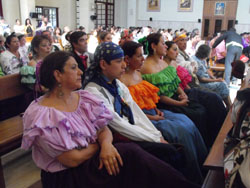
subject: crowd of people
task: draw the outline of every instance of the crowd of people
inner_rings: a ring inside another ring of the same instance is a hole
[[[231,72],[234,77],[243,78],[245,71],[245,64],[239,60],[243,50],[246,57],[250,45],[249,34],[238,35],[234,29],[224,32],[208,41],[201,40],[200,31],[196,29],[189,33],[183,28],[174,32],[170,29],[155,30],[149,27],[123,29],[119,27],[99,27],[88,35],[83,26],[72,31],[66,25],[63,35],[60,27],[53,28],[45,16],[39,28],[35,30],[28,18],[25,22],[25,27],[21,26],[20,21],[16,20],[13,33],[9,33],[8,37],[0,36],[1,47],[0,62],[0,76],[17,73],[22,74],[22,82],[40,94],[30,105],[23,116],[24,131],[23,135],[22,148],[27,149],[32,148],[33,158],[36,164],[42,170],[41,179],[44,187],[92,187],[200,187],[207,172],[202,165],[223,123],[227,113],[231,106],[229,95],[229,87]],[[225,62],[225,79],[215,77],[209,69],[208,59],[213,59],[221,63]],[[28,47],[25,42],[25,37],[34,37]]]

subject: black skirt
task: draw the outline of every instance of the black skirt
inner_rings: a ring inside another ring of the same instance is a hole
[[[135,144],[131,143],[120,143],[115,145],[123,161],[123,165],[120,169],[120,173],[116,176],[112,176],[108,174],[105,168],[98,170],[99,160],[99,152],[94,156],[77,167],[73,168],[69,168],[65,170],[57,172],[52,173],[41,170],[41,177],[42,183],[44,188],[119,188],[137,188],[141,187],[146,188],[174,187],[191,188],[200,187],[188,181],[182,174],[166,163],[143,150],[142,148]]]

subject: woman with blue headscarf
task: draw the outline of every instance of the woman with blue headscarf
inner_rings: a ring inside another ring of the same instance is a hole
[[[153,155],[171,165],[180,171],[185,172],[184,165],[185,167],[185,157],[173,146],[165,141],[161,133],[155,127],[132,98],[128,89],[125,85],[118,80],[125,71],[126,65],[123,59],[123,50],[117,45],[111,42],[101,44],[97,49],[95,53],[95,62],[87,71],[85,77],[86,78],[84,84],[86,85],[85,89],[104,101],[105,106],[112,112],[114,118],[109,124],[114,134],[114,138],[116,142],[134,142],[142,148]]]

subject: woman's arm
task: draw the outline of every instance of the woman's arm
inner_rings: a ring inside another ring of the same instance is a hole
[[[211,78],[199,77],[199,81],[202,82],[208,83],[211,82],[221,82],[224,80],[221,78],[214,78],[216,79]]]
[[[188,99],[188,97],[181,87],[178,87],[177,92],[179,95],[180,96],[178,96],[180,100],[187,99]]]
[[[61,155],[57,156],[57,160],[64,165],[68,167],[76,167],[85,161],[89,159],[98,151],[99,147],[97,143],[93,143],[95,144],[89,144],[87,148],[81,149],[79,150],[75,149],[68,151],[62,153]]]
[[[188,104],[188,99],[184,99],[180,101],[176,100],[166,96],[160,96],[160,102],[161,102],[168,105],[177,106],[187,106]]]
[[[115,175],[119,173],[119,169],[118,160],[121,166],[123,166],[123,162],[121,157],[116,149],[113,145],[112,143],[113,139],[112,134],[108,127],[105,127],[99,131],[98,132],[98,140],[101,147],[100,156],[100,162],[99,169],[102,169],[104,164],[107,171],[110,175]]]

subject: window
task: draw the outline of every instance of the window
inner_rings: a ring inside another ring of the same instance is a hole
[[[209,29],[209,22],[210,24],[209,19],[205,19],[204,28],[204,37],[208,37]]]
[[[215,28],[214,33],[216,33],[221,32],[222,20],[215,20]]]
[[[2,2],[2,0],[0,0],[0,16],[3,17]]]
[[[39,25],[40,21],[41,23],[42,17],[43,16],[47,17],[49,22],[51,23],[53,27],[57,27],[59,25],[58,20],[58,8],[48,7],[46,7],[36,6],[36,13],[38,13],[37,24]]]
[[[114,25],[114,0],[97,0],[95,1],[96,9],[96,15],[97,17],[95,25],[96,27],[101,26],[109,27]]]
[[[228,31],[229,29],[234,27],[234,20],[228,20],[228,24],[227,29]]]

